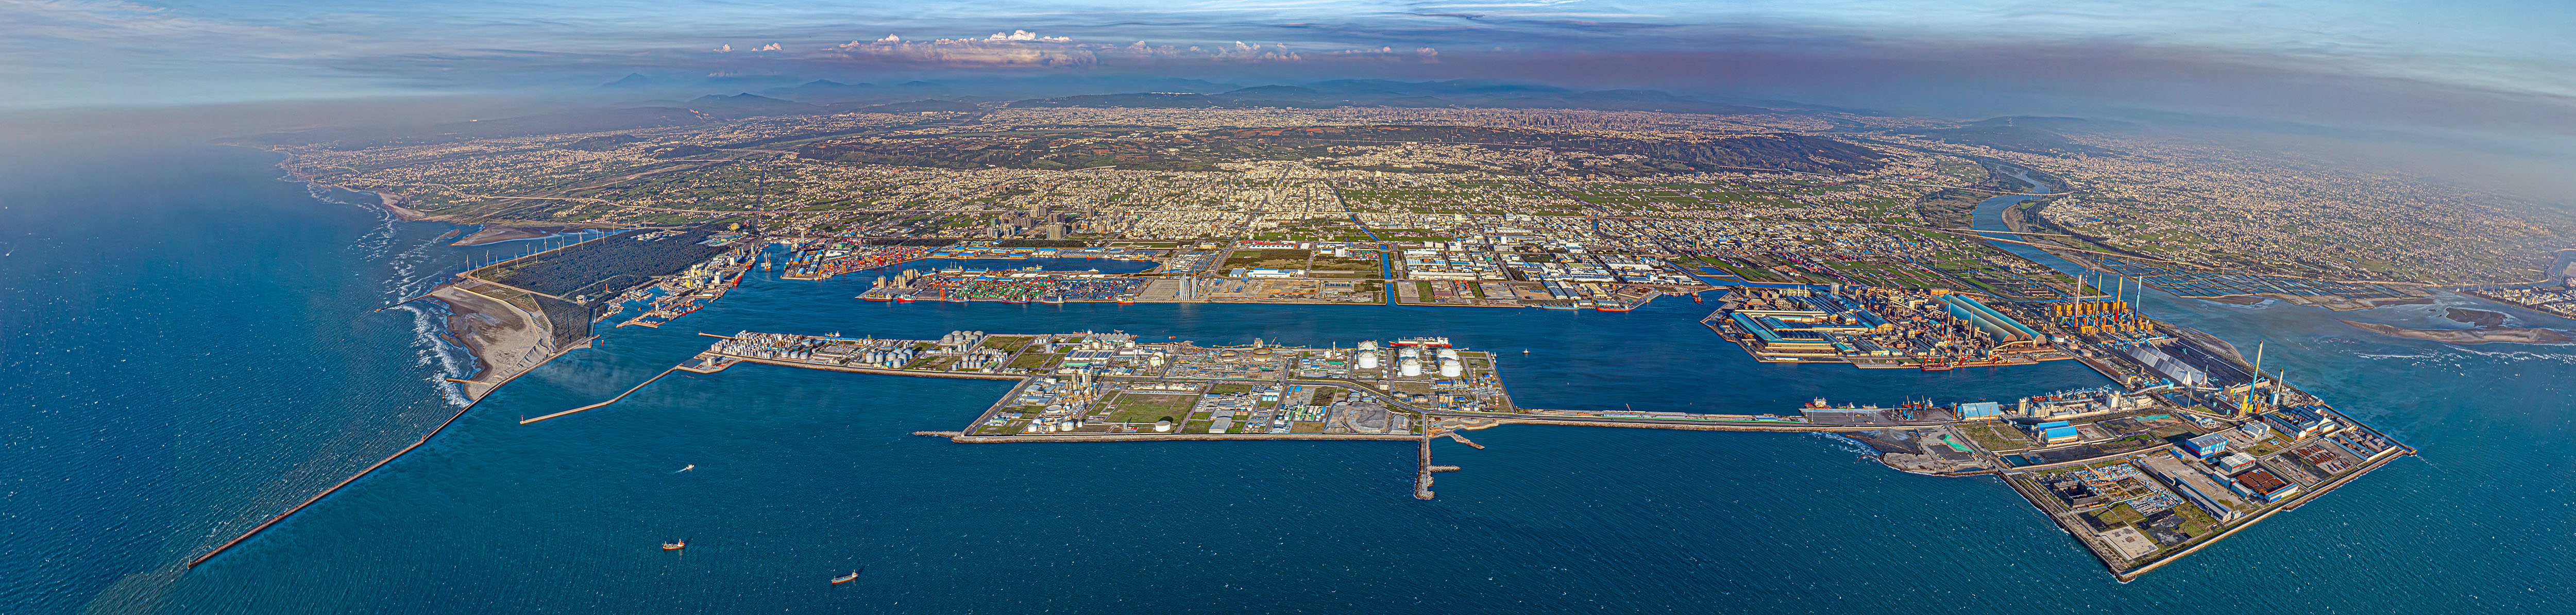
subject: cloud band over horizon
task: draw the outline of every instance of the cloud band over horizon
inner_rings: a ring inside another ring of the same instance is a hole
[[[845,80],[1039,76],[1158,76],[1257,85],[1343,78],[1498,80],[1589,88],[1641,88],[1950,115],[2177,113],[2342,127],[2576,136],[2576,45],[2554,31],[2576,20],[2576,7],[2495,0],[2436,8],[2378,1],[2184,5],[2120,1],[1622,2],[1603,0],[1263,0],[1160,3],[1145,7],[1099,1],[744,4],[631,0],[586,3],[174,2],[166,6],[107,0],[0,0],[0,78],[12,83],[0,110],[462,93],[537,94],[578,91],[631,72],[678,75],[758,75]]]

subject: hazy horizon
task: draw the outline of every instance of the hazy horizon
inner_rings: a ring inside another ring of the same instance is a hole
[[[2576,23],[2576,7],[2545,3],[2484,2],[2436,7],[2380,2],[2290,2],[2214,7],[2115,2],[1741,2],[1722,4],[1548,0],[1190,2],[1134,7],[1122,3],[1056,2],[754,5],[688,2],[539,3],[141,3],[8,0],[0,3],[0,77],[16,82],[0,109],[23,123],[91,109],[207,108],[178,116],[238,114],[246,103],[290,103],[290,108],[362,107],[380,100],[430,116],[478,117],[442,107],[532,111],[549,105],[639,103],[660,98],[732,94],[815,80],[888,84],[919,80],[966,83],[953,94],[1036,92],[1050,95],[1133,92],[1119,84],[1188,80],[1253,87],[1341,79],[1470,80],[1594,90],[1647,89],[1717,100],[1787,102],[1959,120],[2018,115],[2086,117],[2297,134],[2461,154],[2420,166],[2482,170],[2487,180],[2535,193],[2576,194],[2568,181],[2510,167],[2542,169],[2576,159],[2576,46],[2555,34],[2555,24]],[[634,73],[668,86],[617,92],[600,87]]]

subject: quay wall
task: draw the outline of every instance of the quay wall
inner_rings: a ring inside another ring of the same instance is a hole
[[[1694,424],[1596,421],[1516,417],[1491,417],[1495,424],[1524,424],[1666,429],[1762,432],[1841,432],[1898,429],[1923,426],[1878,426],[1748,425]]]
[[[930,372],[828,365],[799,362],[784,361],[718,353],[709,353],[745,362],[788,367],[886,375],[997,380],[1020,380],[1032,377],[1026,374],[991,374],[956,372]]]
[[[1422,436],[1411,434],[1168,434],[1164,433],[1144,434],[1017,435],[1003,436],[961,436],[950,438],[954,442],[973,443],[1041,442],[1116,442],[1120,441],[1223,440],[1416,440]]]

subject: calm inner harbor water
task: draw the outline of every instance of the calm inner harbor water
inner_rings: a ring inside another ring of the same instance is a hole
[[[873,275],[803,283],[757,275],[718,304],[659,329],[622,328],[502,389],[429,444],[195,571],[182,562],[399,448],[456,409],[435,382],[463,371],[421,311],[377,309],[500,247],[446,248],[443,225],[394,222],[353,196],[279,181],[269,153],[192,145],[6,154],[0,172],[0,399],[9,404],[0,456],[0,613],[600,613],[1737,612],[2146,613],[2249,608],[2283,612],[2543,613],[2576,610],[2576,429],[2568,394],[2576,353],[2558,346],[2455,346],[2375,337],[2335,317],[2438,327],[2444,305],[2493,306],[2464,298],[2343,315],[2286,305],[2239,307],[2151,296],[2147,313],[2268,350],[2294,381],[2425,452],[2127,585],[2114,583],[2094,558],[1995,479],[1908,476],[1858,459],[1862,447],[1824,435],[1511,426],[1470,433],[1486,450],[1441,442],[1438,500],[1411,499],[1408,442],[1191,442],[965,445],[908,433],[958,427],[1009,387],[1003,382],[872,376],[762,366],[668,377],[617,405],[526,427],[515,420],[605,399],[706,346],[696,332],[770,331],[928,338],[959,328],[1011,333],[1110,330],[1215,343],[1323,344],[1430,334],[1502,353],[1508,386],[1529,407],[1784,412],[1815,396],[1862,402],[1996,400],[2106,382],[2076,363],[1931,372],[1756,364],[1696,323],[1708,306],[1667,299],[1630,313],[1363,306],[892,304],[854,300]],[[2512,310],[2535,327],[2571,323]],[[834,587],[828,577],[863,568],[858,581]]]

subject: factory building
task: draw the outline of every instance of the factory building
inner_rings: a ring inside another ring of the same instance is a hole
[[[2067,421],[2050,421],[2030,425],[2027,427],[2033,435],[2045,444],[2052,445],[2079,441],[2081,437],[2080,432]]]
[[[2296,484],[2282,479],[2265,469],[2258,467],[2228,477],[2231,485],[2247,495],[2260,498],[2267,503],[2275,503],[2296,493],[2299,488]]]
[[[2042,337],[2036,331],[1970,297],[1956,294],[1942,294],[1934,298],[1944,305],[1951,316],[1985,334],[1996,349],[2037,346]]]
[[[2340,427],[2331,417],[2310,406],[2285,407],[2261,416],[2263,421],[2271,424],[2274,430],[2285,438],[2291,440],[2297,440],[2336,430]]]
[[[2205,371],[2172,356],[2153,343],[2133,343],[2124,345],[2127,353],[2134,359],[2177,384],[2192,387],[2208,387],[2211,380]]]
[[[2197,436],[2184,441],[2181,445],[2182,449],[2197,458],[2204,459],[2227,451],[2229,441],[2224,434],[2213,433]]]
[[[1972,421],[2001,420],[2000,402],[1969,402],[1957,404],[1957,412],[1962,420]]]

